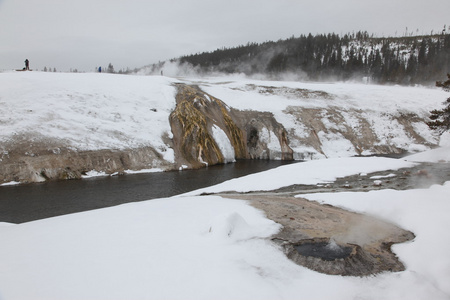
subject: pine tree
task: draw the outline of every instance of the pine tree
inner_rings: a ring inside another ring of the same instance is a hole
[[[110,63],[109,64],[107,70],[108,73],[115,73],[113,65]]]
[[[447,105],[443,109],[439,110],[432,110],[430,118],[432,121],[426,123],[432,129],[437,131],[442,134],[444,132],[450,130],[450,97],[442,104]],[[436,81],[436,86],[444,89],[445,91],[450,92],[450,74],[447,74],[448,80],[444,82],[440,81]]]

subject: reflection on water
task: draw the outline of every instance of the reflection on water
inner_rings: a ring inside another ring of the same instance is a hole
[[[293,162],[260,160],[246,160],[226,165],[212,166],[204,169],[130,175],[63,181],[39,183],[24,185],[0,187],[0,222],[21,223],[61,215],[117,205],[129,202],[139,201],[172,196],[205,187],[217,184],[230,179],[273,168]]]

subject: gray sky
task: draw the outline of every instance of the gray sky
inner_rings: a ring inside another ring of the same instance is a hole
[[[73,69],[89,72],[99,65],[106,67],[110,61],[117,70],[128,67],[134,68],[187,54],[214,50],[223,46],[228,47],[254,42],[282,39],[303,34],[332,33],[343,34],[354,31],[365,30],[376,35],[401,35],[407,30],[419,34],[442,30],[444,25],[450,26],[450,0],[247,0],[60,0],[0,0],[0,70],[22,68],[27,57],[32,69],[42,69],[46,66],[62,71]]]

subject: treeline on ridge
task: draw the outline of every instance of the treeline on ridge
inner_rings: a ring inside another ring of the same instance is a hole
[[[309,80],[346,80],[354,78],[362,78],[379,83],[396,83],[401,84],[432,83],[444,77],[450,70],[450,35],[443,30],[440,34],[428,35],[380,38],[371,36],[366,32],[359,32],[342,36],[334,34],[303,35],[275,42],[251,43],[232,48],[224,48],[213,51],[184,56],[179,59],[179,63],[191,65],[201,72],[208,73],[216,72],[227,73],[244,73],[248,75],[261,74],[272,76],[288,73],[306,75]]]

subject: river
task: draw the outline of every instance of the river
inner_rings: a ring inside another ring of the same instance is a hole
[[[249,160],[242,160],[231,164],[212,166],[203,169],[139,174],[132,174],[121,176],[100,177],[78,180],[57,181],[7,186],[0,186],[0,222],[22,223],[67,214],[108,207],[125,203],[173,196],[197,189],[217,184],[230,179],[267,170],[286,164],[293,163],[289,161]]]

